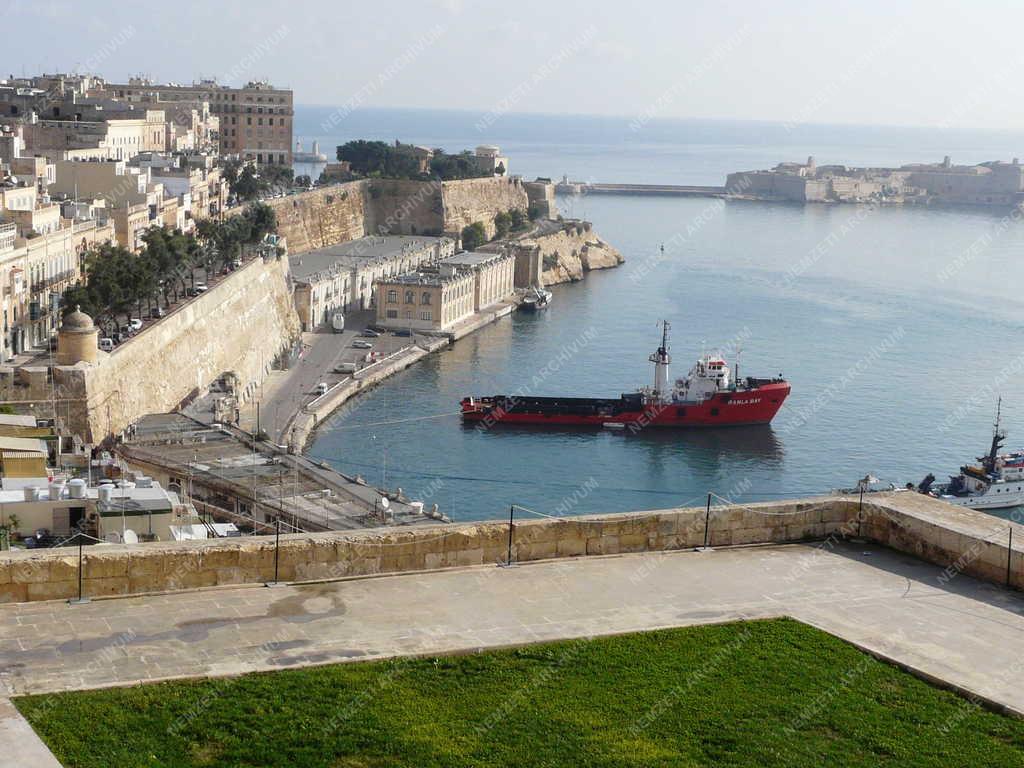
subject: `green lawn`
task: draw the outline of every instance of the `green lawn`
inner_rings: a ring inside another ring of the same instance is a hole
[[[664,631],[446,658],[347,664],[215,680],[22,698],[15,702],[66,766],[279,766],[283,767],[404,766],[867,766],[1024,766],[1024,722],[990,713],[868,656],[826,634],[788,619]]]

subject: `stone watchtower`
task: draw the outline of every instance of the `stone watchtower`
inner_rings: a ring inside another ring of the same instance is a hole
[[[98,330],[91,317],[80,310],[80,306],[76,305],[76,309],[65,317],[58,332],[57,352],[56,361],[58,365],[73,365],[79,362],[96,363],[97,355]]]

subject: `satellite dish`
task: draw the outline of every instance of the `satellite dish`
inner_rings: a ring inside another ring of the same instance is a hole
[[[382,495],[380,503],[382,508],[386,510],[390,507],[390,501],[388,497]]]
[[[130,529],[126,529],[124,533],[124,543],[129,544],[135,544],[139,543],[139,539],[137,533]]]
[[[107,533],[104,537],[105,540],[110,543],[121,543],[121,538],[120,534],[115,531],[112,531]]]

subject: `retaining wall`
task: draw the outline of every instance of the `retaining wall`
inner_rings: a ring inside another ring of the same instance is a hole
[[[946,567],[949,579],[961,572],[1000,584],[1006,580],[1008,553],[1011,557],[1011,585],[1024,587],[1024,540],[1020,526],[1013,524],[1016,542],[1011,553],[1006,547],[1008,523],[984,514],[962,509],[911,493],[884,495],[865,502],[861,513],[857,498],[831,497],[736,507],[714,507],[706,529],[704,508],[680,509],[555,519],[516,520],[513,531],[512,561],[521,562],[554,558],[694,548],[707,541],[712,547],[821,540],[859,535]],[[278,578],[290,582],[500,563],[507,558],[509,526],[507,521],[281,536]],[[92,547],[84,549],[83,592],[88,596],[118,595],[261,582],[274,578],[274,538],[246,537],[208,541]],[[0,554],[0,602],[69,598],[78,593],[78,550],[67,549],[14,552]]]

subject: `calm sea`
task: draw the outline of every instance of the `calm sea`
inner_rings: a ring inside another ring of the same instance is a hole
[[[1024,302],[1024,227],[991,211],[781,206],[670,198],[586,197],[559,201],[563,213],[587,218],[628,260],[620,269],[591,273],[583,283],[556,287],[554,303],[544,315],[509,317],[405,371],[355,401],[320,432],[309,453],[342,469],[438,505],[457,521],[501,517],[512,503],[551,515],[668,507],[700,499],[709,491],[744,501],[810,494],[852,485],[868,472],[898,484],[917,482],[930,471],[942,478],[987,449],[997,397],[1001,395],[1010,448],[1024,446]],[[604,181],[721,184],[726,173],[815,155],[819,163],[894,164],[953,156],[958,163],[1013,157],[1016,136],[935,130],[805,126],[791,130],[767,124],[655,121],[633,132],[628,119],[504,115],[482,132],[475,114],[397,110],[358,111],[332,122],[330,108],[298,109],[297,130],[306,144],[317,137],[324,152],[354,136],[409,141],[453,150],[496,142],[510,156],[512,173]],[[586,431],[536,431],[466,428],[455,415],[462,395],[528,392],[538,394],[615,395],[649,383],[660,318],[672,322],[673,374],[683,376],[702,349],[742,346],[741,375],[786,374],[794,392],[770,428],[631,434]]]

